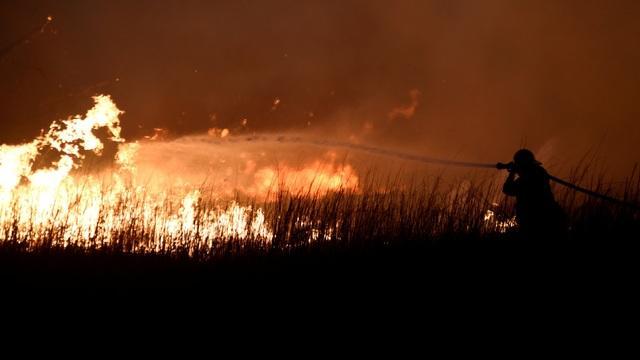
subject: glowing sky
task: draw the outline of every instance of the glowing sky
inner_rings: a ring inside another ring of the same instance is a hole
[[[523,1],[499,0],[331,1],[8,1],[0,2],[0,49],[33,32],[51,15],[55,19],[42,33],[38,33],[0,58],[0,144],[31,139],[53,120],[87,110],[95,93],[110,93],[126,114],[122,116],[124,137],[135,138],[152,133],[154,128],[166,128],[175,134],[202,133],[213,127],[242,131],[308,130],[321,136],[348,138],[442,156],[488,161],[506,160],[522,143],[545,154],[550,164],[576,161],[589,150],[597,149],[612,173],[627,174],[640,155],[640,21],[640,4],[636,1]]]

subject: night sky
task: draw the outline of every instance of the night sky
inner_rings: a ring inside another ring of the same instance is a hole
[[[0,3],[0,117],[0,143],[15,143],[30,139],[52,121],[88,110],[92,94],[109,93],[126,113],[122,118],[125,138],[136,139],[153,132],[153,128],[166,128],[175,135],[202,133],[213,127],[230,129],[233,134],[251,132],[308,131],[316,136],[349,139],[399,148],[430,155],[486,161],[506,160],[523,144],[544,155],[547,164],[570,165],[592,150],[598,152],[601,163],[612,174],[627,174],[640,159],[640,1],[524,1],[502,0],[292,1],[21,1],[5,0]],[[54,20],[39,31],[49,15]]]

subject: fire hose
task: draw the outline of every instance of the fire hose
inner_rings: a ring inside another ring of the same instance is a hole
[[[509,169],[511,164],[498,163],[496,164],[470,162],[444,159],[405,153],[392,150],[373,147],[373,146],[328,140],[318,140],[306,139],[299,137],[292,137],[280,136],[275,139],[279,142],[298,143],[302,143],[325,147],[336,147],[355,150],[372,154],[398,158],[404,160],[449,166],[479,168],[492,168],[500,170]],[[609,196],[592,190],[581,187],[575,184],[549,174],[549,180],[573,190],[620,206],[627,207],[636,211],[640,210],[640,205]],[[253,140],[256,138],[251,138],[248,140]]]
[[[636,204],[626,201],[622,200],[584,188],[572,183],[566,181],[552,175],[549,175],[549,179],[559,184],[571,189],[588,195],[606,201],[619,205],[630,208],[637,211],[640,210],[640,205]]]
[[[640,209],[640,207],[636,204],[622,200],[588,189],[584,188],[552,175],[547,174],[549,180],[553,181],[561,185],[571,189],[575,191],[583,193],[596,198],[623,206],[629,207],[636,210]],[[505,169],[511,171],[513,170],[513,163],[497,163],[496,166],[497,169],[501,170]]]

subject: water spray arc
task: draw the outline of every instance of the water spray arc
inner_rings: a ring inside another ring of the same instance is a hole
[[[340,148],[358,151],[376,155],[380,155],[405,160],[440,165],[473,168],[489,168],[501,170],[508,169],[508,164],[498,163],[479,163],[428,157],[420,155],[404,153],[388,149],[379,148],[367,145],[358,144],[329,140],[325,140],[309,139],[297,136],[276,136],[272,137],[264,136],[255,136],[244,139],[247,141],[260,141],[311,145],[315,146]],[[575,191],[583,193],[593,197],[635,210],[640,210],[640,205],[622,200],[584,188],[552,175],[548,175],[550,180]]]

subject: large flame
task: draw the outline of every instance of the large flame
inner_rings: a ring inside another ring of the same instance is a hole
[[[122,113],[109,96],[95,96],[95,105],[84,117],[78,116],[52,124],[47,132],[30,143],[18,145],[1,145],[0,150],[0,240],[12,240],[34,248],[44,242],[56,246],[74,246],[97,248],[109,245],[122,238],[136,238],[127,250],[141,252],[168,252],[211,248],[214,243],[231,239],[269,241],[271,236],[262,210],[231,203],[224,207],[201,207],[202,195],[197,189],[163,189],[141,186],[136,179],[135,155],[141,145],[134,143],[125,143],[122,137],[119,117]],[[72,171],[80,166],[88,151],[101,156],[105,144],[94,133],[99,129],[106,129],[110,140],[120,144],[115,160],[117,167],[112,172],[92,175],[74,175]],[[60,156],[48,166],[36,170],[35,161],[45,149]]]

